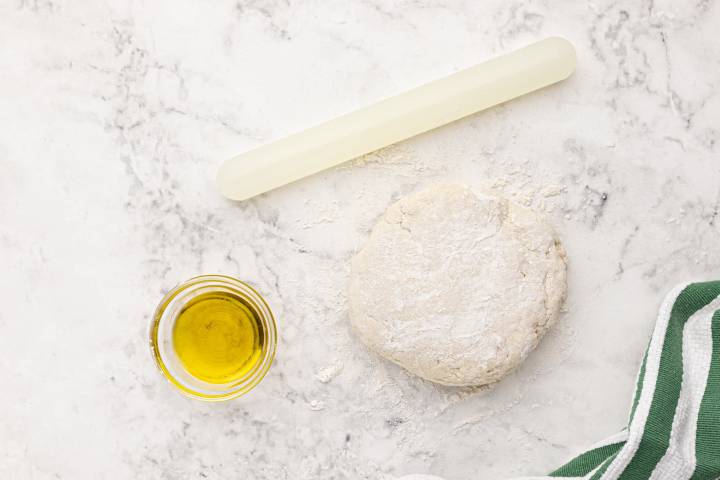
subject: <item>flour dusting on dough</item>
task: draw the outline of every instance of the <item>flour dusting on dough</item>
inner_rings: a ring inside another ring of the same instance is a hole
[[[350,313],[354,330],[369,347],[415,374],[441,384],[458,386],[483,385],[497,381],[521,363],[555,321],[565,297],[566,273],[564,252],[552,228],[531,211],[495,196],[474,194],[468,187],[451,185],[429,189],[406,197],[390,207],[374,228],[366,245],[353,259],[349,293]]]

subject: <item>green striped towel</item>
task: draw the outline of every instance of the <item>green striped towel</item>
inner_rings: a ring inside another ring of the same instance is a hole
[[[651,340],[642,362],[633,399],[628,426],[619,433],[594,446],[547,476],[527,477],[517,480],[550,480],[555,478],[601,480],[720,480],[720,281],[711,282],[682,284],[673,289],[663,302]]]

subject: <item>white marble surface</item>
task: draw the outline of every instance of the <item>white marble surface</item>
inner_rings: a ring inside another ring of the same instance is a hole
[[[21,479],[232,478],[259,479],[387,479],[409,473],[431,473],[451,480],[488,479],[544,473],[584,446],[616,431],[624,423],[635,373],[663,293],[680,279],[720,277],[720,93],[720,4],[716,1],[508,1],[366,0],[358,1],[282,0],[109,2],[105,1],[7,0],[0,2],[0,354],[0,477]],[[442,388],[416,379],[369,353],[349,332],[345,293],[349,260],[383,210],[400,195],[449,179],[489,188],[545,211],[562,236],[570,258],[568,312],[520,370],[488,391]],[[224,200],[214,188],[214,172],[225,157],[548,35],[564,35],[578,47],[578,74],[564,83],[240,205]],[[149,357],[146,336],[148,318],[164,291],[192,275],[223,272],[253,283],[267,296],[280,321],[279,359],[262,385],[245,398],[223,404],[205,404],[182,398],[160,379]]]

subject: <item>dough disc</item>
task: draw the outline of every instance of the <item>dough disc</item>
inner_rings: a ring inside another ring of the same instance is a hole
[[[418,376],[437,383],[457,386],[482,385],[497,381],[520,364],[556,319],[566,294],[566,268],[564,252],[552,228],[531,211],[494,196],[474,194],[467,186],[449,185],[430,189],[408,196],[389,207],[372,231],[368,242],[352,261],[349,296],[351,322],[357,335],[373,350]]]

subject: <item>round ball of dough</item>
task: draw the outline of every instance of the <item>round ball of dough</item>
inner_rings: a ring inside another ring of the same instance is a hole
[[[557,318],[566,293],[566,268],[564,252],[552,228],[531,211],[494,196],[474,194],[467,186],[451,185],[429,189],[406,197],[389,207],[372,231],[368,242],[352,261],[349,295],[350,316],[355,332],[371,349],[422,378],[442,384],[456,386],[483,385],[497,381],[520,364]]]

